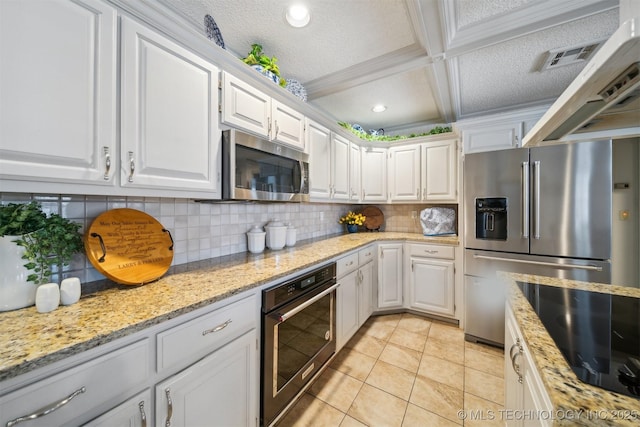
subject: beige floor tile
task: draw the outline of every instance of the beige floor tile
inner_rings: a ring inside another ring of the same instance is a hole
[[[464,344],[464,331],[455,325],[445,323],[437,322],[433,322],[429,332],[429,338],[434,337],[438,338],[443,341],[451,343],[457,343]]]
[[[376,315],[369,318],[367,322],[371,322],[378,323],[388,325],[393,327],[397,326],[403,314],[399,313],[398,314],[382,315]]]
[[[328,367],[319,378],[312,385],[309,389],[309,393],[313,395],[343,412],[346,413],[360,390],[362,386],[362,382],[350,376]]]
[[[486,352],[473,347],[465,346],[465,366],[499,377],[504,377],[504,356],[501,354]]]
[[[462,420],[458,423],[449,420],[431,412],[410,403],[407,408],[403,422],[402,427],[454,427],[462,425]]]
[[[465,349],[472,349],[481,352],[489,354],[497,355],[501,357],[504,355],[504,349],[481,343],[477,343],[465,341]]]
[[[450,342],[430,335],[426,342],[423,350],[424,354],[428,354],[437,357],[462,365],[464,364],[464,358],[465,348],[463,342]]]
[[[379,427],[388,426],[401,426],[405,411],[407,406],[407,402],[392,395],[369,385],[364,384],[360,392],[353,403],[347,414],[348,415],[367,425]]]
[[[504,405],[504,379],[500,377],[495,376],[470,368],[466,367],[464,377],[464,390],[466,392],[493,402],[500,405]]]
[[[422,357],[418,372],[418,374],[460,390],[464,390],[464,378],[465,370],[464,366],[436,357],[425,354]]]
[[[411,372],[413,373],[417,373],[421,358],[421,352],[391,343],[388,343],[381,354],[379,360],[386,362]]]
[[[368,377],[365,383],[371,385],[400,398],[404,400],[408,400],[414,383],[415,374],[385,362],[378,360]]]
[[[367,425],[362,423],[355,419],[347,415],[345,417],[340,425],[340,427],[368,427]]]
[[[432,321],[426,318],[416,315],[409,313],[404,313],[397,327],[419,334],[428,335],[430,327],[431,327]]]
[[[405,330],[404,329],[396,328],[390,338],[389,342],[409,348],[418,351],[422,351],[424,347],[426,340],[426,336],[416,333]]]
[[[381,322],[368,321],[358,330],[365,334],[376,338],[383,341],[388,341],[395,328],[395,326]]]
[[[343,373],[351,376],[361,381],[365,381],[376,362],[376,358],[364,354],[352,349],[345,347],[339,352],[331,363],[331,367]]]
[[[346,347],[354,349],[362,353],[377,359],[380,355],[386,343],[383,341],[372,336],[367,335],[363,332],[359,331],[345,344]]]
[[[308,394],[304,394],[300,399],[283,418],[278,422],[277,427],[309,427],[313,426],[332,427],[338,427],[346,415],[322,401]]]
[[[463,407],[463,391],[457,389],[421,376],[417,375],[409,402],[454,422],[459,422],[458,413]]]
[[[464,413],[465,417],[464,424],[465,427],[476,427],[504,426],[504,421],[502,415],[503,406],[487,400],[478,397],[468,393],[464,393]]]

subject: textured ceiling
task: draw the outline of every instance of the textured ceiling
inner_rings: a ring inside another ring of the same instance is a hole
[[[310,103],[325,111],[337,120],[361,124],[365,129],[384,128],[390,133],[402,133],[403,129],[429,128],[473,116],[511,110],[519,106],[546,105],[554,101],[581,70],[585,64],[572,65],[541,73],[536,68],[547,51],[609,37],[618,26],[618,0],[157,0],[175,11],[204,34],[203,21],[205,13],[213,16],[221,31],[228,51],[240,58],[245,56],[253,43],[261,43],[267,55],[276,56],[283,76],[300,81],[307,89]],[[285,7],[294,3],[307,3],[311,10],[311,21],[307,27],[298,30],[285,24]],[[383,113],[371,113],[372,105],[384,103],[389,108]]]

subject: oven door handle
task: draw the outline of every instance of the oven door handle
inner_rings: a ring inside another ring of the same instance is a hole
[[[337,283],[315,296],[309,300],[289,311],[283,314],[276,313],[274,316],[280,324],[293,316],[316,302],[332,292],[341,285]]]

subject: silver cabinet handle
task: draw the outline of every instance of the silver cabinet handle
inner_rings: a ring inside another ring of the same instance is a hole
[[[103,148],[103,152],[105,159],[105,168],[104,177],[103,175],[104,180],[109,180],[109,174],[111,166],[111,162],[110,151],[109,147],[105,146]]]
[[[530,192],[529,169],[529,162],[522,162],[522,178],[521,182],[522,188],[522,207],[521,205],[522,213],[522,237],[528,240],[529,234],[529,212]]]
[[[279,132],[279,128],[277,120],[275,120],[275,133],[274,138],[277,138]]]
[[[420,198],[420,188],[417,188],[416,198],[419,200]]]
[[[436,250],[429,250],[425,249],[424,252],[430,254],[436,254],[440,251]]]
[[[271,133],[272,125],[270,117],[267,117],[268,125],[267,133],[269,137],[270,135],[271,137]]]
[[[362,199],[364,202],[366,194],[364,187],[362,190]]]
[[[165,388],[165,393],[167,400],[168,407],[167,408],[167,417],[165,423],[165,427],[170,427],[171,425],[171,421],[173,410],[172,400],[171,397],[170,392],[170,388]]]
[[[147,422],[146,415],[144,407],[144,401],[140,401],[142,402],[139,402],[139,408],[141,419],[141,427],[145,427],[147,426]]]
[[[540,161],[535,161],[533,165],[534,181],[534,198],[533,205],[534,209],[533,226],[533,239],[540,239]]]
[[[523,348],[520,343],[520,339],[518,337],[513,345],[510,350],[510,356],[512,364],[513,371],[518,375],[518,382],[521,383],[523,382],[523,378],[520,369],[520,365],[516,363],[515,359],[519,356],[523,354]],[[518,351],[514,353],[514,349],[517,349]]]
[[[426,188],[427,187],[423,188],[423,199],[426,199]]]
[[[232,321],[233,320],[229,319],[228,320],[221,324],[213,328],[203,331],[202,334],[204,336],[210,333],[214,333],[222,330],[228,326]]]
[[[6,423],[6,427],[11,427],[19,423],[39,418],[47,415],[57,410],[66,405],[70,402],[77,396],[85,392],[86,388],[84,386],[72,393],[63,399],[44,408],[33,414],[28,415],[19,417],[9,421]]]
[[[133,152],[129,151],[128,153],[129,157],[129,167],[130,173],[128,178],[128,182],[133,182],[133,177],[135,170],[135,161]]]

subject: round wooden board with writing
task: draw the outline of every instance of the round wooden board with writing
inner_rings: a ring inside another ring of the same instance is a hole
[[[116,283],[128,285],[138,285],[154,281],[166,273],[170,266],[173,258],[173,242],[169,231],[164,228],[156,219],[145,213],[137,210],[124,208],[106,211],[95,219],[84,236],[84,241],[86,256],[98,271]]]
[[[364,226],[369,230],[378,230],[384,222],[384,216],[381,210],[374,206],[368,206],[363,209],[361,213],[366,217],[364,222]]]

